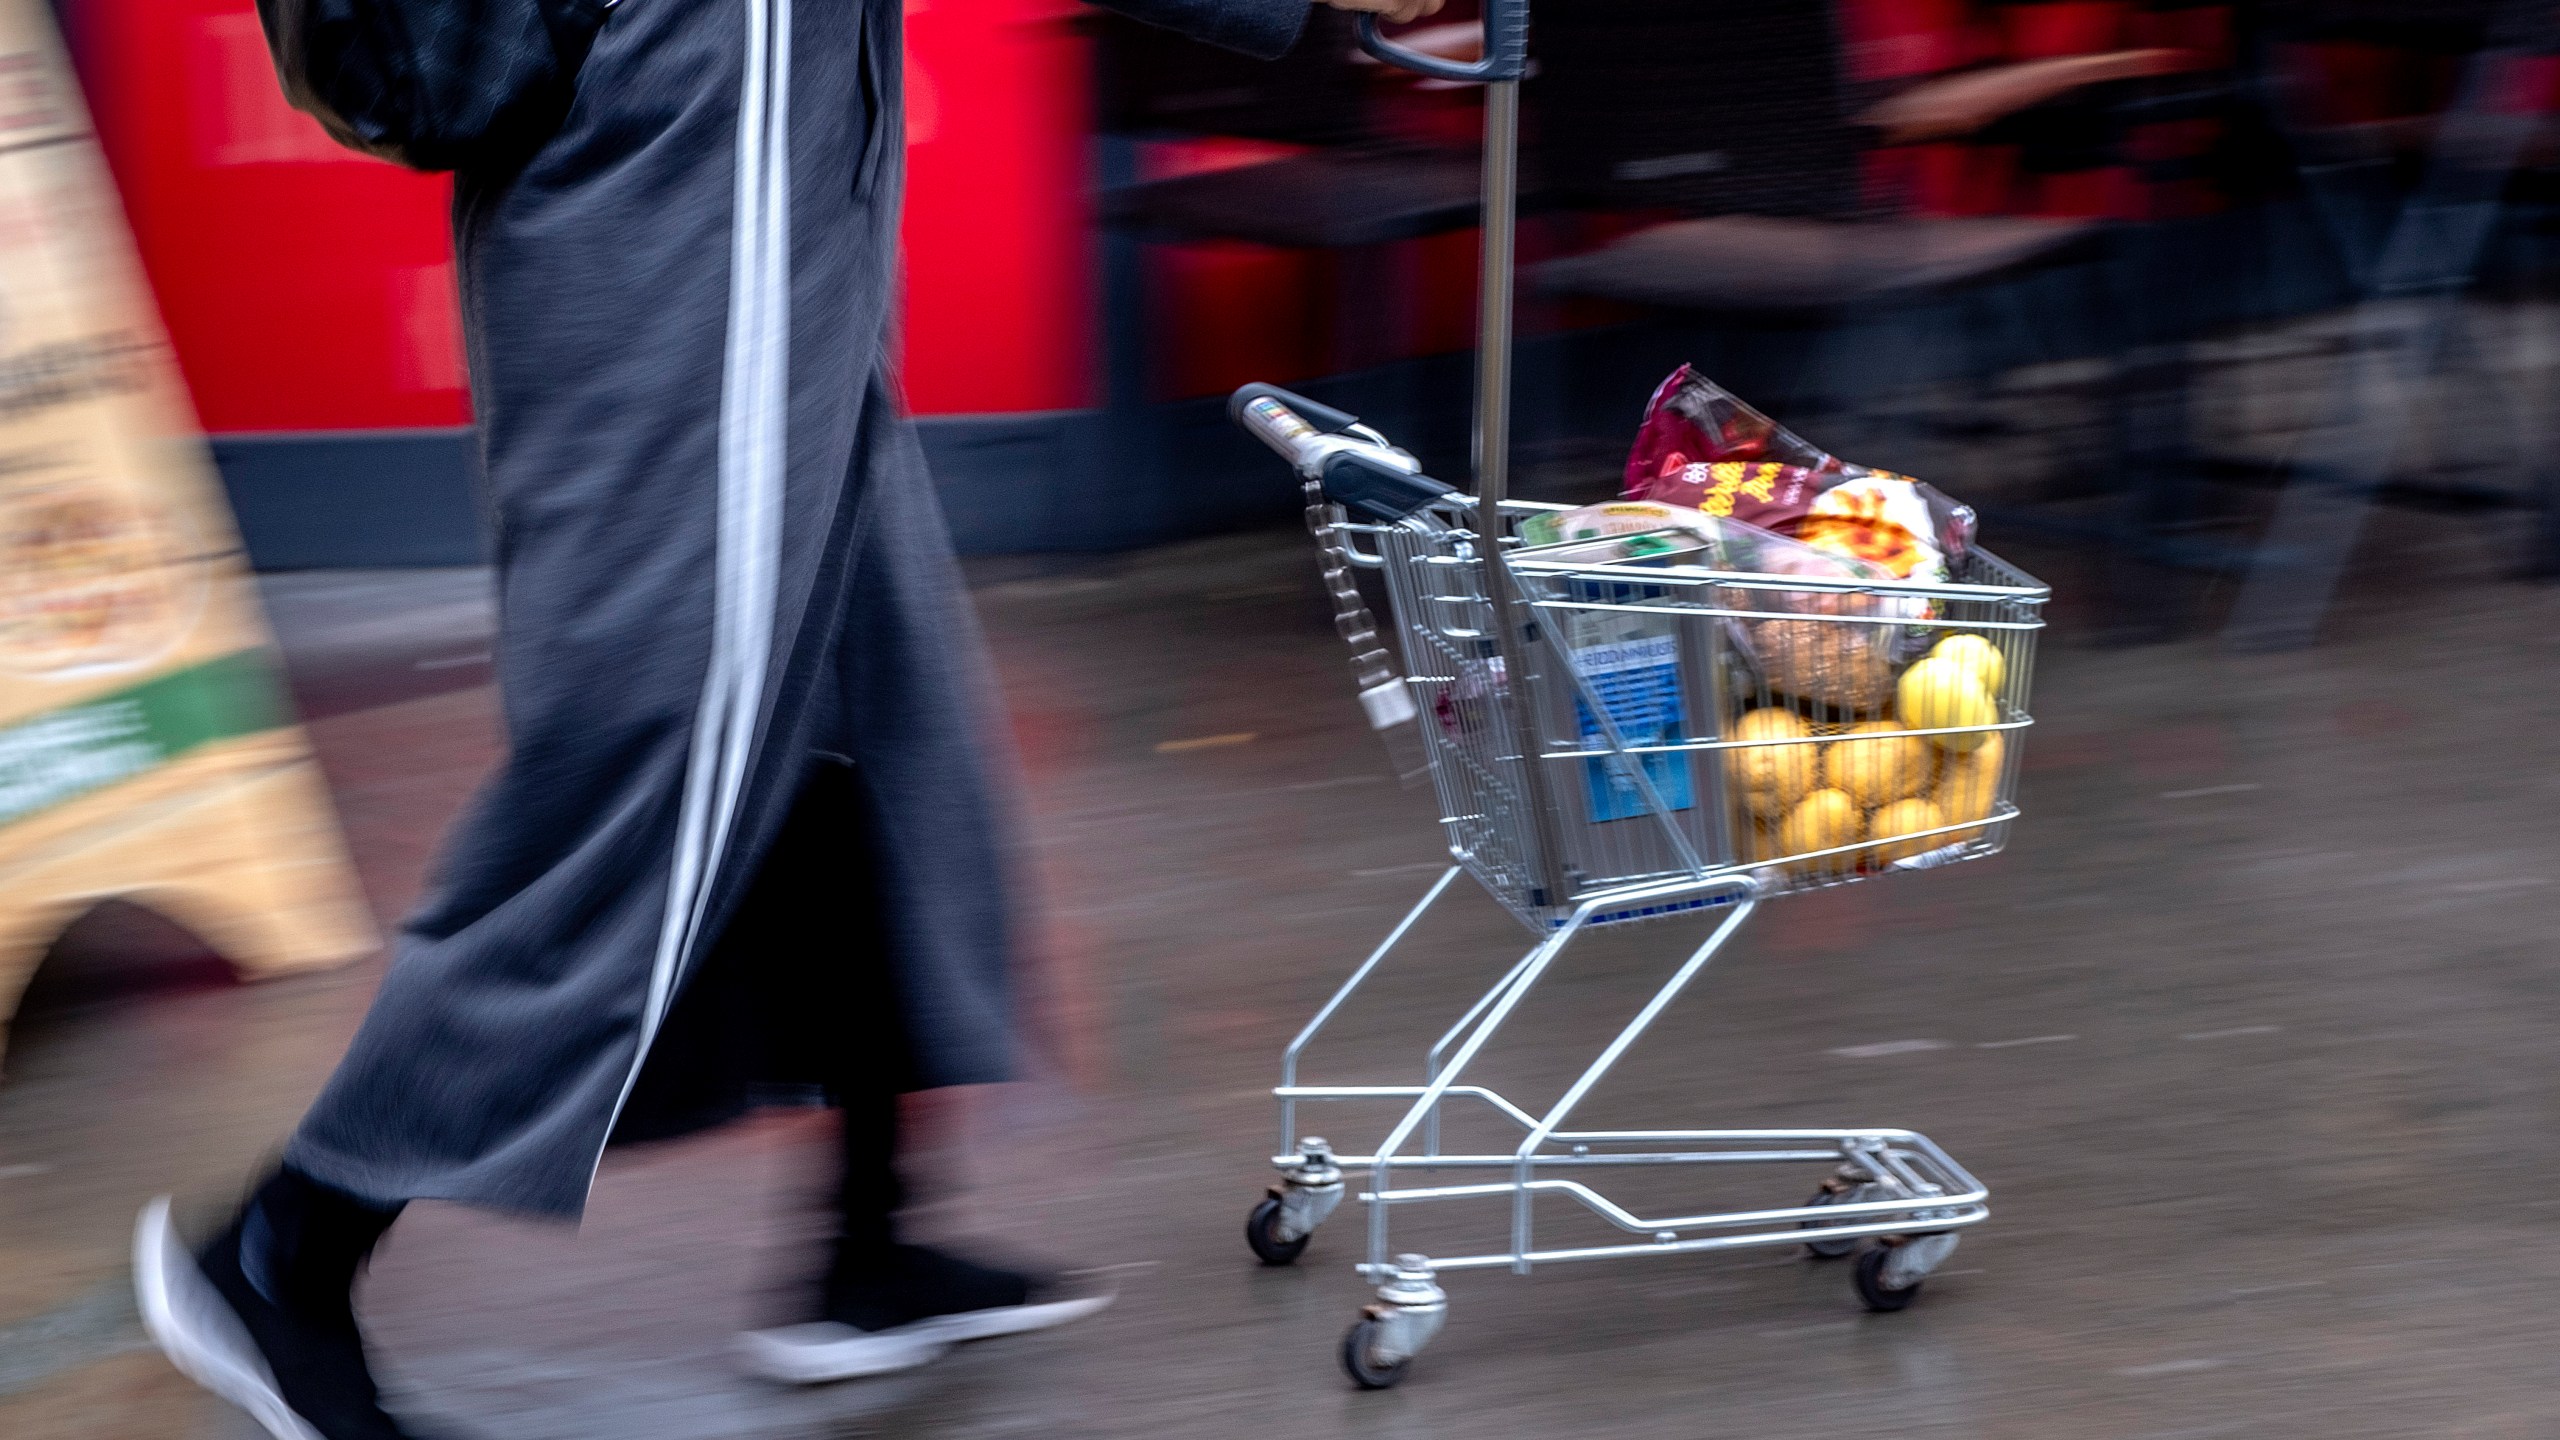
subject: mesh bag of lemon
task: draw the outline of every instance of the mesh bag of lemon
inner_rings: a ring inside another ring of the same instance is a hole
[[[1795,882],[1825,883],[1900,864],[1919,865],[1960,858],[1988,841],[1993,822],[2006,820],[2013,730],[2024,718],[2006,703],[2012,677],[2008,647],[1976,630],[1932,628],[1934,641],[1860,705],[1845,705],[1789,693],[1746,667],[1739,676],[1724,753],[1725,787],[1732,804],[1736,859],[1773,865]]]

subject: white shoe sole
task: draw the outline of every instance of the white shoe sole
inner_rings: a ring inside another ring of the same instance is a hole
[[[810,1385],[898,1372],[923,1366],[947,1353],[949,1343],[916,1333],[912,1329],[873,1334],[834,1322],[816,1322],[743,1333],[736,1342],[739,1359],[750,1373],[783,1384]]]
[[[918,1367],[940,1358],[953,1344],[1051,1328],[1089,1316],[1107,1307],[1115,1297],[1106,1295],[1032,1305],[1010,1306],[933,1318],[888,1331],[866,1332],[834,1322],[817,1322],[744,1333],[738,1340],[739,1357],[752,1373],[781,1383],[807,1385],[885,1374]]]
[[[1107,1308],[1116,1296],[1107,1294],[1041,1304],[1026,1304],[931,1318],[904,1329],[950,1342],[962,1342],[1043,1330],[1085,1318]]]
[[[271,1371],[234,1311],[203,1275],[171,1222],[169,1197],[151,1200],[136,1221],[133,1263],[137,1302],[148,1335],[178,1371],[203,1388],[247,1413],[276,1440],[325,1440],[282,1398]]]

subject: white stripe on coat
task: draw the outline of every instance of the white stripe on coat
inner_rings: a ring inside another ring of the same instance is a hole
[[[699,942],[710,896],[710,879],[719,874],[759,728],[773,633],[787,447],[790,275],[788,92],[791,55],[791,0],[772,0],[771,87],[763,148],[764,192],[758,248],[759,302],[752,339],[755,390],[748,416],[748,484],[738,487],[736,514],[741,601],[736,616],[736,672],[720,761],[719,782],[708,856],[680,954],[688,956]]]
[[[790,0],[745,0],[746,40],[736,144],[730,293],[718,428],[713,635],[685,771],[667,894],[635,1054],[613,1110],[618,1123],[673,998],[673,989],[700,937],[760,728],[773,634],[788,441]]]

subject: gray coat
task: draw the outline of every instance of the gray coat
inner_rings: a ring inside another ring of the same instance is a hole
[[[578,1213],[609,1137],[667,1133],[735,1112],[760,1080],[828,1083],[827,1040],[845,1006],[895,1007],[912,1085],[1003,1079],[1011,1052],[1002,808],[991,785],[1004,729],[931,484],[885,367],[902,159],[900,0],[774,0],[621,0],[599,34],[565,125],[518,174],[458,177],[455,222],[469,356],[495,530],[501,628],[496,657],[509,753],[449,841],[434,892],[408,924],[372,1012],[285,1156],[312,1177],[381,1203],[431,1197],[563,1216]],[[1267,58],[1288,48],[1307,0],[1111,0],[1127,13]],[[878,947],[890,984],[833,984]]]

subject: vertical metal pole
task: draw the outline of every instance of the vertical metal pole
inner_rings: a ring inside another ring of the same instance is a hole
[[[1541,728],[1528,688],[1532,649],[1524,629],[1535,620],[1520,602],[1500,548],[1505,529],[1502,508],[1508,490],[1519,113],[1518,81],[1506,80],[1486,85],[1476,453],[1478,524],[1485,584],[1498,654],[1503,662],[1512,732],[1523,756],[1523,801],[1530,811],[1537,844],[1537,875],[1545,906],[1560,906],[1570,899],[1562,865],[1559,827],[1551,803]]]
[[[1517,184],[1518,82],[1502,80],[1486,86],[1477,416],[1478,424],[1476,464],[1481,532],[1489,537],[1502,534],[1501,504],[1507,497]]]

